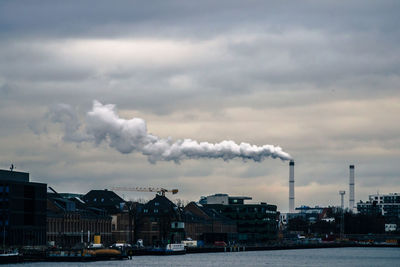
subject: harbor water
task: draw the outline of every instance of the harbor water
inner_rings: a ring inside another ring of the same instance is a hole
[[[75,266],[80,266],[84,267],[89,266],[125,267],[132,266],[230,266],[333,266],[337,267],[342,266],[400,266],[400,248],[396,247],[390,248],[372,248],[352,247],[350,248],[339,248],[305,249],[284,250],[262,251],[237,252],[227,253],[209,253],[191,254],[171,256],[139,256],[135,257],[131,260],[91,262],[84,263],[78,262],[63,262],[59,263],[49,262],[43,262],[1,265],[4,266],[20,266],[27,267],[56,266],[60,267]]]

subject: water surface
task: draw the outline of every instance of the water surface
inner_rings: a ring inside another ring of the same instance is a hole
[[[25,267],[54,266],[60,267],[75,266],[80,266],[84,267],[89,266],[125,267],[132,266],[336,266],[334,267],[347,266],[355,267],[358,266],[400,266],[400,248],[356,248],[334,248],[312,249],[281,250],[267,251],[236,252],[228,253],[210,253],[192,254],[172,256],[136,256],[133,260],[113,261],[109,261],[82,263],[57,263],[51,262],[29,263],[6,265],[7,266],[21,266]]]

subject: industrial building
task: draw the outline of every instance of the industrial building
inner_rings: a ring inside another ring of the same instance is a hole
[[[360,214],[371,215],[380,215],[384,216],[385,222],[385,231],[400,231],[400,193],[391,193],[389,194],[377,194],[369,195],[369,200],[365,202],[361,201],[357,203],[357,209]]]
[[[0,170],[0,230],[1,241],[7,246],[37,246],[46,245],[46,184],[30,182],[29,173],[13,171],[12,168],[10,171],[6,170]]]
[[[303,217],[309,222],[313,223],[318,221],[321,220],[325,221],[330,222],[334,221],[334,218],[330,217],[327,216],[328,211],[332,209],[333,208],[315,206],[315,207],[304,206],[296,207],[296,211],[298,211],[298,216],[302,216]]]
[[[104,210],[106,211],[108,215],[112,217],[111,224],[111,228],[112,238],[113,242],[124,243],[131,243],[134,239],[134,220],[132,212],[132,208],[135,203],[127,202],[114,192],[105,188],[104,190],[92,190],[85,194],[82,198],[89,206]]]
[[[195,240],[201,240],[206,243],[210,243],[212,244],[216,241],[223,241],[227,243],[237,240],[237,226],[235,221],[226,217],[222,215],[214,209],[205,207],[201,204],[195,202],[191,202],[184,207],[185,221],[185,232],[187,238],[191,238]]]
[[[238,235],[238,241],[244,243],[257,243],[277,239],[278,225],[277,220],[278,218],[277,205],[272,205],[262,202],[258,204],[247,204],[243,202],[246,200],[251,200],[251,197],[239,196],[232,197],[226,194],[217,194],[205,197],[202,197],[199,203],[208,208],[214,209],[215,210],[222,215],[236,222]]]
[[[56,192],[47,194],[47,240],[49,244],[59,247],[72,247],[79,243],[88,243],[93,242],[95,235],[99,236],[102,243],[109,244],[112,242],[111,226],[111,218],[105,210],[96,208],[88,205],[78,197],[66,198],[70,194],[59,194]]]

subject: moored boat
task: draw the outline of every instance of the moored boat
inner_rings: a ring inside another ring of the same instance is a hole
[[[14,263],[22,261],[22,258],[20,254],[16,251],[0,251],[0,264]]]
[[[180,244],[176,243],[177,244],[167,244],[166,246],[154,247],[151,248],[134,250],[134,255],[177,255],[186,254],[186,250],[184,244]]]
[[[47,256],[47,260],[52,261],[89,261],[106,260],[123,259],[128,257],[122,254],[120,250],[114,249],[102,248],[100,249],[93,249],[71,250],[56,250],[48,251]]]

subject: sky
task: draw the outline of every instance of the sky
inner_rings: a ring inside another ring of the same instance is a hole
[[[281,212],[288,212],[288,189],[289,161],[265,156],[259,160],[232,158],[183,157],[181,161],[157,160],[153,162],[135,146],[128,152],[114,143],[115,132],[105,131],[103,138],[98,138],[89,119],[95,103],[111,107],[116,120],[121,122],[142,120],[146,134],[172,142],[187,139],[214,144],[224,141],[243,142],[260,147],[266,145],[278,146],[295,160],[295,189],[296,205],[323,206],[340,204],[339,190],[345,190],[348,204],[349,164],[355,164],[355,200],[367,200],[369,194],[400,192],[400,16],[400,1],[224,1],[11,1],[3,0],[0,4],[0,169],[8,169],[13,162],[17,171],[29,172],[32,181],[47,183],[59,192],[87,193],[90,189],[103,189],[118,186],[179,188],[179,193],[169,198],[196,202],[200,197],[218,193],[252,196],[254,202],[265,202],[276,205]],[[119,192],[125,199],[152,198],[153,193]]]

